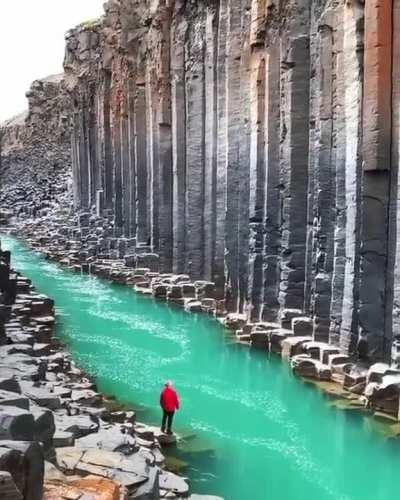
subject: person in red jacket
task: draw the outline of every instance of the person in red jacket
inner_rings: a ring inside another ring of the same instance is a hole
[[[163,411],[162,423],[161,430],[164,433],[167,428],[167,434],[172,434],[171,428],[175,411],[178,410],[180,405],[178,396],[176,392],[172,387],[172,383],[169,381],[167,381],[163,390],[160,396],[160,405]]]

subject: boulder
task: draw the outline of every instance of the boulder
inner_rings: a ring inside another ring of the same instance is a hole
[[[203,302],[192,299],[187,299],[185,302],[185,303],[184,307],[187,312],[195,312],[197,313],[202,312],[202,303]]]
[[[304,317],[304,313],[299,309],[295,309],[285,308],[287,309],[282,309],[280,313],[280,319],[281,327],[285,329],[290,329],[292,325],[292,322],[293,318],[300,317]]]
[[[352,370],[349,371],[349,373],[345,373],[344,376],[343,387],[348,390],[352,392],[356,392],[358,394],[363,394],[366,384],[367,371],[365,368],[361,367],[354,366]],[[359,390],[353,391],[356,387],[363,390]]]
[[[182,286],[178,285],[170,285],[168,289],[167,296],[168,299],[179,299],[183,298]]]
[[[264,350],[269,351],[269,331],[256,328],[253,328],[252,333],[251,331],[250,338],[252,347],[258,348]]]
[[[168,290],[168,286],[164,284],[157,283],[152,286],[152,292],[154,297],[163,298],[165,298],[167,295]]]
[[[290,363],[294,373],[299,376],[321,380],[330,380],[332,375],[330,367],[321,363],[320,361],[312,358],[308,355],[304,354],[300,354],[295,356],[291,358]]]
[[[9,474],[11,477],[17,490],[22,495],[24,487],[24,480],[25,480],[23,468],[23,458],[20,452],[16,450],[12,450],[8,448],[2,447],[0,445],[0,470]],[[6,477],[4,479],[8,484],[9,482]]]
[[[292,331],[295,336],[311,336],[313,332],[313,322],[312,318],[306,317],[294,317],[291,322]]]
[[[1,347],[0,348],[0,357],[3,357],[8,356],[14,354],[24,354],[28,356],[33,356],[34,351],[32,345],[25,343],[22,343],[18,344],[13,344]]]
[[[0,441],[0,470],[5,470],[11,473],[16,484],[23,496],[24,500],[42,500],[44,471],[44,461],[42,449],[38,443],[33,442],[11,441]]]
[[[282,350],[282,343],[284,339],[294,336],[291,330],[285,329],[279,328],[281,329],[275,329],[271,331],[270,332],[269,336],[270,340],[270,352],[276,353],[277,354],[281,354]]]
[[[0,390],[10,391],[9,392],[21,394],[21,390],[20,385],[15,377],[5,378],[1,377],[0,380]]]
[[[32,404],[31,413],[34,419],[34,439],[47,445],[51,444],[55,431],[55,425],[53,413],[49,409],[40,407]]]
[[[70,447],[74,446],[75,440],[74,434],[72,432],[56,431],[53,436],[53,444],[54,448],[65,447]]]
[[[159,478],[160,496],[163,498],[167,492],[171,492],[179,496],[184,497],[188,496],[189,490],[189,486],[185,479],[170,472],[162,470]]]
[[[23,500],[23,497],[20,491],[17,487],[11,474],[7,471],[0,471],[0,498],[3,500]]]
[[[376,382],[380,383],[382,380],[384,375],[390,370],[390,366],[385,363],[375,363],[369,367],[367,374],[367,384],[368,384],[372,382]]]
[[[332,367],[340,365],[344,365],[350,362],[350,358],[346,355],[342,354],[334,353],[328,355],[328,365]]]
[[[182,284],[182,293],[184,297],[189,298],[195,298],[196,296],[196,289],[194,285],[195,284],[189,283],[185,284]]]
[[[149,475],[148,480],[137,488],[135,492],[130,495],[130,499],[143,500],[158,500],[160,497],[160,490],[159,486],[160,470],[156,467],[149,469]]]
[[[51,345],[46,343],[37,343],[33,345],[33,355],[36,356],[46,356],[50,355],[51,351]]]
[[[32,441],[34,438],[34,434],[35,428],[33,415],[28,411],[17,407],[9,406],[0,406],[0,439],[12,439],[25,441]]]
[[[45,387],[38,387],[33,384],[30,384],[26,382],[21,383],[21,387],[23,394],[38,405],[54,410],[61,408],[61,402],[59,397]]]
[[[74,402],[81,403],[86,405],[90,405],[98,403],[101,399],[101,395],[94,391],[89,389],[85,389],[83,390],[72,390],[71,396],[71,400]]]
[[[293,337],[288,337],[282,340],[282,358],[289,359],[294,356],[303,352],[303,345],[312,339],[308,336],[291,336]]]
[[[8,379],[14,377],[20,380],[39,380],[43,378],[45,374],[45,367],[37,362],[31,357],[18,354],[14,354],[5,359],[4,358],[0,360],[0,372],[3,379]]]
[[[228,313],[224,320],[224,326],[229,329],[234,331],[242,329],[242,327],[246,324],[247,320],[247,316],[245,314],[233,313]]]

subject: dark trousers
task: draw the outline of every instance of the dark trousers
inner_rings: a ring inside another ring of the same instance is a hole
[[[163,432],[167,427],[167,432],[171,432],[171,430],[174,414],[175,413],[174,411],[170,412],[163,410],[162,424],[161,429]]]

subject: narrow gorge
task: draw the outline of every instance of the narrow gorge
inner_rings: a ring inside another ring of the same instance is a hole
[[[400,103],[400,0],[108,0],[101,18],[84,22],[67,33],[63,73],[35,81],[27,94],[29,111],[2,124],[0,131],[0,223],[36,251],[76,272],[100,276],[185,309],[214,316],[233,333],[232,340],[287,359],[295,374],[312,379],[351,411],[368,412],[396,426],[400,415]]]
[[[8,173],[3,188],[4,206],[21,156],[26,169],[34,167],[36,176],[48,171],[48,155],[53,169],[72,167],[75,210],[108,218],[112,227],[112,237],[146,249],[158,259],[161,270],[215,282],[218,296],[229,312],[245,313],[252,321],[276,321],[289,309],[310,318],[313,338],[338,345],[345,351],[374,361],[395,358],[399,325],[397,212],[399,121],[399,7],[396,1],[317,1],[302,0],[150,1],[108,1],[103,19],[83,24],[66,34],[65,74],[58,83],[35,83],[29,94],[30,110],[22,142],[14,136],[21,126],[13,123],[4,129],[3,167]],[[46,148],[46,155],[30,156],[25,144]],[[13,157],[7,150],[23,145]],[[66,132],[71,127],[72,148]],[[36,118],[43,120],[46,134]]]

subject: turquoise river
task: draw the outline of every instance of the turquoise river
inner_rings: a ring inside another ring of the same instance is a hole
[[[93,277],[76,275],[45,260],[12,238],[2,237],[2,247],[11,250],[13,266],[31,279],[38,290],[55,299],[57,308],[57,334],[69,348],[75,360],[94,377],[100,390],[137,409],[138,419],[150,423],[159,423],[158,396],[164,379],[172,379],[181,396],[182,408],[176,419],[176,431],[187,437],[174,455],[190,464],[185,471],[197,493],[219,494],[227,500],[321,500],[329,499],[384,500],[400,498],[400,441],[384,439],[370,418],[330,407],[328,399],[316,389],[294,377],[286,364],[278,358],[250,351],[247,347],[233,343],[216,322],[200,315],[191,315],[136,293],[127,287],[115,285]]]

